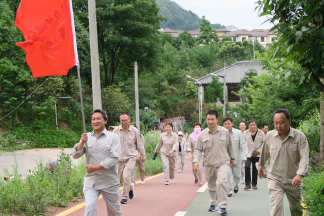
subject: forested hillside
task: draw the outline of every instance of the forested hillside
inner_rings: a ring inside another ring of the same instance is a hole
[[[196,14],[189,10],[190,11],[188,11],[184,9],[175,2],[174,1],[166,0],[156,0],[157,5],[160,9],[160,15],[161,15],[167,18],[168,19],[162,22],[162,27],[165,28],[169,28],[175,30],[185,30],[187,31],[199,29],[202,22],[202,19],[197,16]],[[212,24],[210,25],[214,28],[219,29],[225,28],[226,27],[220,24]]]

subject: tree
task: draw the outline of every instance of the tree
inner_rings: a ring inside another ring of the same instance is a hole
[[[217,34],[217,30],[213,28],[212,27],[210,21],[208,21],[203,15],[202,19],[202,23],[200,27],[200,31],[202,32],[202,35],[198,37],[198,41],[200,44],[204,44],[207,45],[210,43],[215,42],[219,42],[219,38]]]
[[[205,96],[205,101],[208,102],[216,102],[218,98],[219,99],[223,99],[223,84],[219,82],[219,77],[217,76],[213,76],[213,81],[206,87]]]
[[[141,68],[154,67],[157,62],[157,56],[161,51],[160,38],[159,36],[160,22],[164,19],[158,14],[159,10],[154,0],[124,0],[120,1],[112,0],[102,0],[96,2],[97,10],[97,18],[98,40],[100,59],[106,87],[114,84],[117,71],[122,80],[126,78],[134,71],[132,70],[135,61],[137,61]],[[85,26],[89,25],[87,6],[87,0],[76,0],[74,5],[76,13]]]
[[[281,59],[284,57],[286,63],[292,61],[298,63],[304,70],[299,73],[299,79],[298,84],[303,85],[308,85],[310,84],[309,80],[312,79],[320,92],[321,100],[320,106],[321,120],[320,159],[324,161],[324,85],[324,62],[323,58],[324,54],[324,16],[323,18],[324,5],[322,1],[306,0],[302,1],[296,0],[277,0],[273,1],[261,0],[258,3],[258,7],[261,13],[260,16],[267,16],[269,22],[273,22],[274,26],[270,31],[276,31],[278,34],[277,42],[273,44],[274,49],[271,57],[275,59]],[[286,77],[292,81],[295,81],[294,76],[293,72],[287,72]]]

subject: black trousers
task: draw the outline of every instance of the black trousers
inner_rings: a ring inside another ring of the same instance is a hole
[[[245,181],[246,185],[251,185],[251,162],[252,164],[252,185],[257,185],[258,174],[258,170],[256,168],[256,163],[259,162],[259,157],[254,157],[252,156],[251,158],[247,158],[246,162],[245,163]]]

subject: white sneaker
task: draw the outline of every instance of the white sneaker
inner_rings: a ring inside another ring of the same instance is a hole
[[[169,181],[167,181],[166,180],[165,185],[169,185]]]
[[[145,184],[146,183],[145,180],[140,182],[142,183],[140,184]]]

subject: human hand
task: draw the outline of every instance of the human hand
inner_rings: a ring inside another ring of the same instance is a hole
[[[92,173],[96,171],[97,171],[96,166],[91,164],[88,164],[86,167],[87,174],[88,173]]]
[[[83,144],[88,141],[88,137],[87,133],[83,133],[81,136],[81,140]]]
[[[194,170],[198,171],[199,169],[199,163],[197,161],[194,165]]]
[[[262,179],[264,176],[264,170],[259,170],[258,173],[259,177]]]
[[[301,185],[303,176],[299,175],[296,175],[292,181],[292,186],[295,188],[297,188]]]
[[[174,150],[171,150],[168,154],[170,157],[174,152]]]
[[[192,160],[192,156],[190,154],[189,159],[191,162]]]
[[[233,166],[234,166],[235,162],[235,160],[230,160],[230,165]]]

